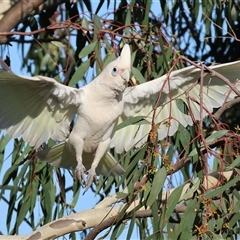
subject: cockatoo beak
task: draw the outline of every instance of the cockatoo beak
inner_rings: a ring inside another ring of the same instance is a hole
[[[131,65],[131,53],[130,48],[128,44],[125,44],[118,59],[119,59],[119,65],[122,72],[120,73],[121,77],[125,80],[125,83],[128,83],[130,79]]]
[[[125,80],[126,83],[128,83],[130,78],[130,73],[128,69],[125,70],[121,73],[121,77]]]

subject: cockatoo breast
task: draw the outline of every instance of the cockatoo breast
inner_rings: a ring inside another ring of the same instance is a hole
[[[93,152],[98,146],[100,141],[103,141],[111,136],[116,121],[118,117],[122,114],[124,105],[122,97],[122,93],[113,99],[105,98],[102,92],[85,91],[88,92],[81,97],[85,98],[78,110],[78,117],[69,138],[70,142],[75,141],[79,138],[84,139],[84,152]],[[101,106],[105,106],[104,108]]]

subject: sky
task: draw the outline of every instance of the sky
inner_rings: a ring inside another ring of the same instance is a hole
[[[14,73],[19,74],[26,74],[26,71],[22,70],[21,71],[22,56],[21,51],[22,50],[18,49],[17,44],[13,42],[11,47],[7,47],[6,49],[0,48],[0,56],[5,57],[6,53],[10,55],[11,61],[11,68]],[[99,197],[94,195],[91,191],[88,191],[85,195],[81,196],[80,197],[77,205],[75,209],[79,211],[89,209],[95,206],[99,199]],[[151,8],[154,13],[158,16],[161,15],[159,14],[161,13],[156,10],[159,9],[159,1],[155,0],[157,1],[153,1]],[[0,173],[0,182],[2,182],[2,178],[3,174],[10,166],[10,161],[6,158],[4,163],[4,167]],[[6,216],[7,214],[7,205],[1,201],[0,203],[0,207],[2,216]],[[104,6],[98,15],[102,15],[109,11],[113,10],[113,2],[115,1],[111,1],[110,4],[110,9],[106,11],[106,2],[104,3],[105,5],[105,9]],[[27,234],[31,232],[31,230],[28,226],[23,224],[21,228],[21,230],[20,234]],[[1,226],[0,230],[5,234],[7,233],[3,226],[6,224],[2,221],[6,219],[4,218],[0,218],[0,226]],[[8,146],[8,150],[5,155],[5,157],[6,157],[11,154],[11,150],[14,142],[10,142]],[[92,1],[93,11],[94,11],[99,1]],[[126,232],[125,230],[123,235],[121,235],[122,239],[126,239],[127,230]],[[136,231],[135,232],[133,236],[134,236],[134,238],[138,239],[138,235]],[[72,179],[68,179],[69,182],[72,183]],[[126,229],[128,229],[128,224],[126,224]],[[171,1],[169,1],[169,4],[171,4]]]

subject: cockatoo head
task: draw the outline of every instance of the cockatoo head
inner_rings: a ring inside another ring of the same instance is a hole
[[[128,44],[125,44],[123,48],[119,57],[115,60],[109,63],[101,73],[98,77],[101,79],[101,84],[107,85],[110,89],[116,92],[123,92],[127,86],[127,84],[130,78],[131,64],[131,55],[130,48]]]

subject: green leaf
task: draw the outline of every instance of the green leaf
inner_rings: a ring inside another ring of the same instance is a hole
[[[81,187],[79,183],[79,181],[74,181],[73,188],[73,199],[70,205],[71,205],[71,208],[74,208],[75,207],[77,202],[79,198]]]
[[[42,195],[42,201],[41,203],[42,209],[44,213],[45,218],[44,219],[44,223],[47,223],[51,221],[52,210],[53,204],[51,195],[55,193],[53,190],[51,185],[46,183],[44,184],[43,182],[42,187],[43,188]]]
[[[188,130],[180,124],[179,125],[178,130],[176,136],[177,138],[176,142],[179,142],[177,141],[178,139],[181,143],[184,148],[185,146],[186,155],[188,152],[187,150],[189,149],[191,137],[190,138],[190,134]]]
[[[126,228],[126,224],[124,222],[124,224],[122,223],[115,227],[113,233],[112,232],[110,240],[114,239],[112,240],[120,239],[120,237],[122,233]]]
[[[81,58],[81,59],[85,57],[91,53],[94,49],[97,43],[97,41],[96,41],[92,43],[87,45],[87,46],[83,48],[79,54],[79,58]]]
[[[221,130],[216,132],[215,132],[205,139],[206,143],[209,144],[213,143],[213,142],[219,138],[223,137],[228,131],[229,130]],[[196,148],[192,150],[189,155],[191,157],[198,154],[198,150]],[[199,150],[200,151],[204,150],[206,148],[203,146],[201,146]]]
[[[112,54],[108,55],[107,56],[105,60],[104,61],[104,67],[106,67],[108,63],[109,63],[116,59],[115,53],[113,51]]]
[[[226,185],[221,186],[215,190],[208,190],[204,195],[205,198],[211,198],[219,195],[220,194],[221,194],[226,190],[233,186],[240,180],[240,176],[238,176],[236,177],[225,184]]]
[[[180,200],[183,201],[181,200],[186,200],[190,198],[192,198],[193,194],[198,190],[201,182],[199,178],[195,178],[193,181],[193,184],[190,189],[188,183],[187,186],[188,186],[186,191],[182,196]],[[184,189],[183,191],[185,190],[185,186],[184,185]]]
[[[149,13],[152,2],[153,1],[148,0],[147,2],[146,0],[146,5],[144,11],[144,18],[142,22],[143,25],[147,26],[149,23],[149,18],[150,20],[149,15]]]
[[[212,230],[209,235],[209,239],[214,240],[225,240],[221,234],[215,234]]]
[[[15,228],[18,229],[18,228],[25,218],[31,206],[31,202],[29,197],[23,201],[21,201],[19,205],[21,206],[18,209],[17,213],[16,224]]]
[[[162,35],[160,33],[159,37],[158,42],[159,40],[160,47],[162,50],[163,52],[165,48],[164,45],[164,40]],[[164,51],[163,53],[162,57],[163,55],[163,61],[161,57],[160,59],[164,62],[161,64],[164,64],[168,66],[168,60],[169,60],[166,55]]]
[[[206,138],[205,140],[208,144],[213,142],[219,138],[223,137],[225,135],[230,131],[226,130],[220,130],[216,132],[215,132]]]
[[[116,194],[118,199],[123,199],[125,198],[130,194],[122,192],[117,192]]]
[[[152,205],[156,200],[160,192],[162,191],[163,185],[165,181],[167,175],[167,171],[166,171],[165,167],[163,167],[159,169],[158,170],[154,177],[152,185],[151,191],[147,200],[146,205],[148,206],[152,206]]]
[[[99,34],[101,29],[101,21],[99,17],[100,16],[94,15],[94,20],[93,18],[94,24],[94,36],[93,41],[98,41]]]
[[[107,176],[107,180],[105,183],[105,186],[103,190],[107,193],[108,191],[109,193],[111,189],[114,184],[114,177],[112,176]],[[103,178],[103,181],[106,180],[106,178]],[[96,192],[98,193],[97,190]]]
[[[88,21],[84,16],[82,20],[82,25],[83,29],[82,29],[84,33],[85,34],[86,34],[88,30],[86,29],[89,29],[89,22]]]
[[[239,165],[240,165],[240,156],[239,156],[235,159],[234,160],[232,163],[232,165],[231,163],[228,167],[227,166],[225,170],[227,171],[231,170]]]
[[[235,223],[236,225],[238,221],[239,222],[240,217],[240,213],[235,213],[231,218],[229,222],[229,227],[230,229],[234,227]]]
[[[160,226],[161,229],[163,225],[162,223],[165,222],[163,223],[167,222],[165,221],[159,217],[159,201],[155,201],[151,207],[152,213],[152,221],[153,233],[158,232]],[[164,216],[165,214],[164,210],[166,209],[164,207],[162,212],[162,209],[161,211],[161,215]]]
[[[238,207],[236,204],[235,207],[236,209],[236,205],[238,209],[240,206],[240,200],[239,202],[240,198],[240,194],[235,188],[232,193],[233,193],[234,197],[236,197],[238,201]]]
[[[166,219],[169,219],[171,215],[176,207],[176,206],[180,199],[183,189],[184,185],[182,185],[178,187],[172,192],[167,200],[167,205],[166,214],[165,212]]]
[[[126,26],[130,24],[131,22],[132,14],[130,9],[127,11],[125,23]]]
[[[55,46],[59,48],[63,48],[66,47],[62,42],[56,41],[51,41],[51,43]]]
[[[132,174],[130,173],[134,173],[134,178],[135,176],[137,177],[136,179],[137,181],[142,170],[140,167],[138,170],[139,162],[140,160],[144,158],[144,154],[145,154],[147,148],[147,144],[145,144],[145,146],[135,151],[134,154],[135,154],[129,165],[127,166],[126,171],[123,175],[121,180],[119,181],[118,186],[118,187],[125,182],[128,176]],[[128,187],[128,188],[132,186],[133,188],[133,185],[128,183],[128,181],[131,182],[132,182],[132,180],[131,178],[125,183]]]
[[[32,214],[36,205],[36,202],[38,194],[39,179],[36,177],[35,177],[32,182],[31,184],[30,182],[31,186],[31,190],[30,195],[31,193],[30,202],[30,210],[29,208],[30,214]]]
[[[199,208],[200,202],[197,198],[195,198],[188,202],[187,207],[181,219],[177,233],[178,238],[177,239],[185,240],[189,240],[192,236],[192,231],[195,218]]]
[[[236,9],[235,5],[233,5],[231,11],[231,19],[232,21],[236,21],[239,15],[239,14]]]
[[[132,236],[135,223],[135,217],[133,216],[131,220],[130,225],[128,227],[128,231],[126,239],[132,239]]]
[[[131,64],[133,65],[134,62],[136,57],[137,51],[133,51],[135,52],[132,52],[131,57]]]
[[[4,150],[6,146],[12,138],[9,136],[7,135],[3,136],[5,135],[1,136],[0,143],[0,172],[1,172],[4,160]]]
[[[137,69],[138,68],[132,67],[132,72],[134,76],[137,80],[138,81],[141,83],[147,82],[146,81],[146,79],[142,76],[141,72]]]
[[[2,152],[6,146],[12,138],[12,137],[8,135],[5,135],[1,137],[0,144],[0,152]]]
[[[82,81],[82,79],[84,75],[88,69],[90,65],[90,59],[87,60],[80,65],[72,77],[70,81],[69,85],[72,86],[76,85],[81,79]]]
[[[127,126],[134,124],[140,125],[145,124],[150,124],[146,119],[145,121],[144,116],[135,116],[137,117],[132,117],[124,121],[115,127],[114,131],[116,131]]]

